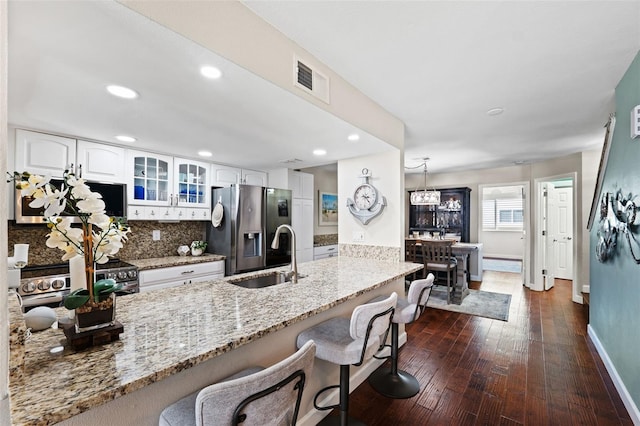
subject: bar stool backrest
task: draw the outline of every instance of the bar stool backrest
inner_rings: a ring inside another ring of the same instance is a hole
[[[376,338],[385,333],[390,323],[397,300],[397,293],[393,292],[389,297],[378,302],[369,303],[357,306],[352,313],[350,325],[350,335],[355,340],[366,338]],[[382,313],[385,315],[375,316]]]
[[[314,341],[310,340],[294,354],[272,366],[253,374],[235,379],[214,384],[202,389],[198,394],[196,400],[196,426],[233,425],[240,424],[244,426],[253,425],[258,426],[267,425],[290,426],[296,424],[300,402],[306,378],[312,371],[316,348]]]
[[[411,284],[408,293],[407,300],[410,305],[415,304],[422,307],[426,306],[434,280],[434,275],[430,272],[427,277],[427,278],[414,281]]]

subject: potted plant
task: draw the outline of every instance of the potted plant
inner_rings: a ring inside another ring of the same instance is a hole
[[[115,318],[115,293],[120,287],[113,279],[106,279],[95,282],[95,264],[105,263],[122,248],[130,229],[124,218],[109,217],[105,213],[105,204],[100,194],[92,191],[83,179],[79,179],[72,173],[65,171],[61,188],[56,188],[47,177],[26,172],[14,172],[12,179],[23,196],[28,196],[33,198],[29,205],[33,208],[44,208],[43,214],[50,232],[47,236],[46,245],[51,248],[58,248],[64,252],[62,260],[67,261],[77,256],[84,257],[86,288],[75,289],[64,300],[65,308],[75,311],[76,333],[112,325]],[[72,215],[80,219],[80,227],[72,226],[71,219]]]
[[[202,241],[198,240],[200,241],[193,241],[191,244],[191,252],[192,256],[199,256],[203,253],[207,246],[207,242],[206,241]]]

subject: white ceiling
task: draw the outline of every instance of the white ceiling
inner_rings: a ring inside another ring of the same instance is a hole
[[[249,1],[245,4],[406,124],[406,159],[409,166],[414,158],[430,156],[430,172],[504,166],[519,161],[531,162],[601,146],[607,115],[614,110],[614,88],[640,48],[640,1],[457,2],[351,1]],[[334,162],[338,159],[387,150],[388,145],[364,132],[360,144],[344,143],[354,127],[112,1],[10,1],[9,6],[9,122],[14,125],[115,143],[116,134],[131,134],[139,139],[133,146],[195,158],[197,149],[213,150],[213,161],[260,169],[283,167],[282,160],[298,158],[304,161],[289,166],[299,168]],[[135,101],[116,100],[104,91],[105,85],[115,83],[130,86],[142,95]],[[225,75],[220,81],[206,81],[197,74],[200,64],[217,64]],[[330,154],[316,159],[310,150],[322,147]],[[505,113],[490,118],[485,111],[501,106]]]
[[[640,48],[640,1],[632,1],[258,1],[243,1],[255,12],[404,122],[406,126],[406,165],[415,164],[412,159],[429,156],[429,171],[449,171],[510,165],[517,161],[533,162],[601,146],[604,134],[603,126],[614,109],[614,89]],[[485,112],[498,107],[505,109],[502,115],[488,116]]]
[[[117,3],[110,1],[10,1],[9,6],[9,123],[16,126],[116,144],[115,135],[135,136],[139,141],[127,146],[197,159],[197,151],[205,149],[213,152],[212,161],[262,170],[285,167],[298,168],[333,163],[339,159],[390,150],[389,145],[305,101]],[[123,100],[109,95],[104,88],[110,84],[124,85],[141,93],[137,100]],[[200,65],[216,65],[223,71],[223,78],[214,81],[203,78],[199,73]],[[347,136],[357,130],[361,137],[358,143],[347,142]],[[315,157],[311,151],[321,147],[329,152],[325,157]],[[290,164],[281,161],[291,159],[303,160]]]

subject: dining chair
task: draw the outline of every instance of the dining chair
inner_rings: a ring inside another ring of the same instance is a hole
[[[414,239],[407,239],[405,243],[405,260],[409,262],[420,263],[422,262],[421,255],[421,247],[418,240]],[[406,280],[410,283],[417,279],[423,278],[426,276],[426,272],[422,269],[411,274],[407,275]]]
[[[447,304],[451,304],[451,293],[455,291],[455,287],[457,280],[457,259],[452,254],[452,249],[453,241],[447,240],[438,241],[422,240],[421,243],[425,274],[431,272],[437,277],[442,275],[446,275],[447,294]]]

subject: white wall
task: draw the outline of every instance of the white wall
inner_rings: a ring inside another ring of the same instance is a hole
[[[326,166],[321,166],[302,169],[303,172],[313,174],[314,176],[314,202],[316,207],[314,210],[314,235],[338,234],[338,226],[319,226],[318,214],[320,202],[318,196],[319,192],[338,193],[337,164],[333,164]],[[340,203],[339,210],[343,208],[344,203]]]
[[[7,200],[9,196],[6,185],[0,183],[0,223],[5,232],[0,232],[0,258],[4,263],[0,270],[0,371],[0,424],[6,425],[10,424],[10,415],[8,393],[9,339],[9,328],[6,284],[7,280],[6,260],[8,255],[7,244]],[[7,124],[8,120],[7,105],[7,52],[8,34],[7,25],[8,19],[7,2],[0,2],[0,175],[6,176],[7,156]]]
[[[338,217],[338,224],[339,244],[358,244],[391,247],[404,247],[404,228],[405,206],[404,201],[403,154],[400,150],[392,149],[391,151],[366,157],[338,161],[338,191],[340,207]],[[366,225],[364,225],[350,213],[346,207],[346,200],[353,197],[354,189],[364,181],[360,176],[363,168],[367,168],[372,173],[372,177],[369,183],[376,187],[380,193],[386,197],[387,205],[381,214]],[[364,232],[365,240],[361,242],[353,242],[353,232]]]

